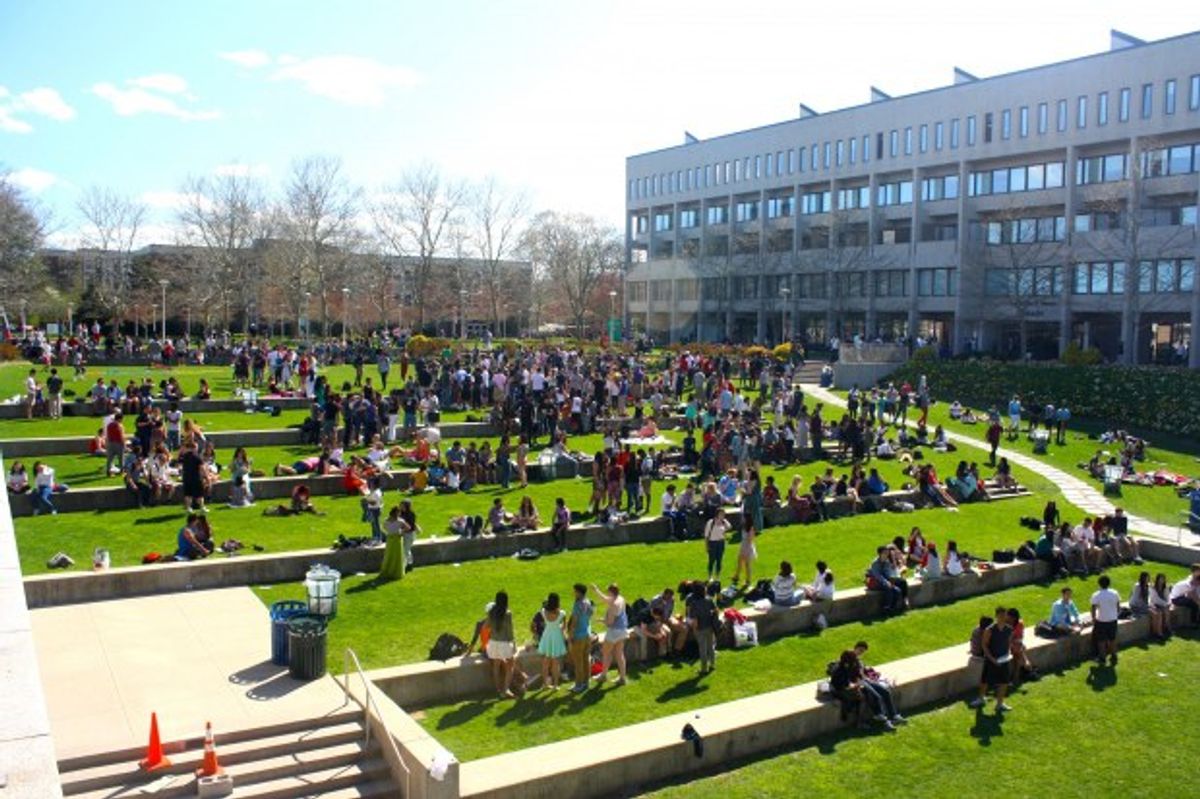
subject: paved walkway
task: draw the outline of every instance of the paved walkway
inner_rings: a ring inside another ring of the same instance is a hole
[[[216,731],[254,727],[297,718],[315,718],[343,705],[343,692],[331,676],[305,683],[290,679],[285,668],[270,664],[270,625],[266,608],[248,588],[240,587],[38,609],[31,612],[33,632],[58,758],[146,745],[151,711],[157,711],[163,741],[202,735],[205,721],[212,720]],[[330,657],[329,668],[340,668],[340,660]]]
[[[1006,457],[1010,463],[1040,474],[1058,486],[1068,501],[1073,505],[1092,515],[1106,515],[1113,512],[1115,506],[1091,484],[1037,458],[1002,447],[997,452],[999,457]],[[1143,536],[1173,544],[1178,542],[1189,547],[1197,547],[1192,537],[1180,538],[1178,528],[1154,522],[1138,516],[1129,515],[1130,529]],[[846,401],[834,393],[815,384],[804,384],[800,386],[806,394],[826,404],[846,408]],[[953,432],[947,431],[948,438],[956,443],[963,444],[986,452],[990,450],[985,441]],[[915,422],[909,422],[909,427],[916,427]]]

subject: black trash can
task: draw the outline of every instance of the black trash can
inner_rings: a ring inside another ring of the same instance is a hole
[[[307,612],[307,603],[303,601],[291,600],[284,600],[273,603],[270,608],[270,616],[272,632],[271,645],[271,662],[276,665],[283,666],[288,665],[288,638],[287,623],[292,617]]]
[[[288,637],[288,665],[290,677],[301,680],[313,680],[326,674],[327,645],[327,636],[326,623],[323,617],[311,614],[302,614],[293,617],[287,621]]]

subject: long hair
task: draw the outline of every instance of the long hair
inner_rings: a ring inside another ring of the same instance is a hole
[[[508,611],[508,606],[509,600],[507,592],[503,591],[498,591],[495,596],[494,604],[489,612],[489,618],[494,629],[496,625],[502,622]]]

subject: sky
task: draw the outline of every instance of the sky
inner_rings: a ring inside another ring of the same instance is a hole
[[[866,102],[871,84],[894,96],[949,84],[956,65],[982,77],[1106,50],[1111,27],[1150,40],[1200,30],[1200,2],[1020,0],[994,4],[860,0],[852,3],[640,0],[550,1],[210,0],[189,3],[145,0],[0,0],[0,163],[51,216],[52,243],[70,245],[82,225],[75,203],[86,186],[102,185],[147,203],[151,214],[142,239],[169,242],[184,179],[233,171],[256,175],[277,191],[294,159],[315,154],[340,156],[349,178],[370,192],[383,191],[407,169],[429,163],[456,180],[492,179],[529,197],[531,207],[592,214],[622,229],[625,157],[682,142],[685,129],[702,138],[795,117],[800,101],[823,112]]]

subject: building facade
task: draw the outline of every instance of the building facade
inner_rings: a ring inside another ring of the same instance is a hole
[[[626,320],[632,329],[669,341],[722,340],[772,342],[797,335],[819,342],[834,336],[925,337],[950,350],[1055,357],[1071,343],[1098,348],[1107,359],[1126,362],[1181,361],[1200,367],[1192,332],[1200,330],[1200,282],[1197,278],[1197,194],[1200,187],[1200,32],[1147,43],[1114,31],[1109,52],[980,80],[956,68],[952,85],[894,99],[873,87],[870,103],[825,114],[801,106],[798,119],[682,145],[632,156],[626,164]]]

